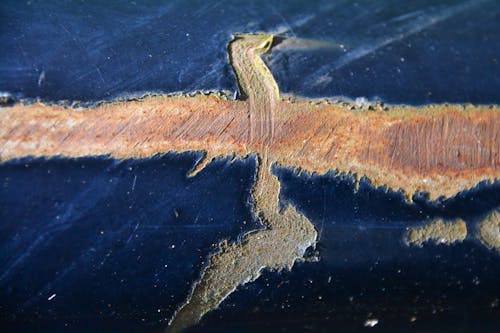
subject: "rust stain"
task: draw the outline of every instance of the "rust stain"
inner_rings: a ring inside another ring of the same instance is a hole
[[[258,162],[255,182],[252,191],[254,217],[261,221],[266,229],[246,234],[241,242],[230,244],[223,242],[220,246],[219,251],[210,256],[208,265],[203,271],[199,280],[195,284],[185,303],[179,308],[169,323],[168,332],[177,332],[198,322],[206,312],[218,307],[221,302],[240,285],[253,281],[259,277],[263,269],[279,270],[286,269],[290,270],[296,261],[302,258],[307,248],[316,244],[317,233],[312,223],[303,215],[290,205],[286,205],[282,210],[279,206],[279,181],[271,172],[272,161],[269,153],[274,141],[276,111],[276,104],[280,99],[276,82],[261,59],[260,54],[267,52],[272,44],[273,36],[264,34],[236,36],[229,46],[231,61],[239,83],[241,94],[248,99],[249,131],[249,145],[257,151]]]
[[[323,173],[332,170],[366,176],[376,185],[385,185],[395,190],[402,189],[409,197],[416,191],[428,192],[432,200],[440,196],[449,197],[484,180],[492,181],[500,177],[500,110],[498,106],[431,105],[422,107],[392,106],[389,110],[359,111],[351,110],[340,104],[334,105],[304,100],[292,102],[281,100],[275,106],[273,142],[267,145],[270,159],[282,165],[311,172]],[[25,156],[58,156],[75,157],[93,155],[107,155],[118,158],[145,157],[170,151],[206,151],[208,160],[216,156],[233,155],[244,156],[261,150],[268,137],[250,138],[248,118],[249,101],[226,100],[213,96],[200,95],[195,97],[177,96],[173,97],[157,96],[146,97],[138,101],[104,103],[92,109],[76,109],[38,103],[0,108],[0,157],[2,161]]]

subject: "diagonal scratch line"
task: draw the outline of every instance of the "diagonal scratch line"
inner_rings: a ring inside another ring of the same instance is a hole
[[[327,75],[334,71],[339,69],[357,60],[375,52],[379,49],[388,45],[402,40],[461,13],[466,10],[481,4],[485,0],[471,1],[465,2],[452,6],[444,8],[428,10],[407,23],[401,26],[398,33],[384,36],[374,39],[371,43],[367,43],[358,47],[343,55],[332,64],[325,65],[316,71],[309,75],[309,83],[315,86],[322,83],[316,77]],[[412,18],[415,16],[407,14],[399,17],[401,21],[407,18]]]

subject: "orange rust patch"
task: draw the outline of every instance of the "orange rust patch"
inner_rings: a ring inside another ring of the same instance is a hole
[[[277,144],[273,149],[274,158],[283,165],[301,168],[308,171],[323,173],[331,169],[367,177],[376,185],[385,185],[393,189],[402,189],[408,197],[416,191],[424,191],[429,193],[432,200],[440,196],[451,196],[463,189],[467,189],[484,180],[493,180],[500,177],[500,137],[497,130],[500,126],[500,115],[498,107],[451,105],[433,105],[418,107],[394,106],[387,111],[351,111],[339,105],[328,105],[316,106],[312,103],[301,102],[294,104],[283,102],[280,105],[282,118],[278,126]]]
[[[318,106],[314,100],[296,102],[282,101],[276,104],[274,141],[269,147],[269,159],[285,166],[321,173],[332,169],[368,177],[375,185],[386,185],[393,189],[402,189],[408,196],[417,191],[428,191],[431,197],[450,196],[483,180],[492,180],[500,178],[500,113],[499,107],[450,105],[432,105],[420,107],[392,107],[387,111],[353,111],[340,105],[323,104]],[[210,158],[221,155],[246,155],[252,152],[259,152],[265,138],[249,140],[248,129],[248,103],[244,101],[230,101],[211,96],[148,97],[138,101],[106,103],[91,109],[74,109],[53,105],[34,104],[0,108],[0,159],[5,160],[25,156],[65,156],[108,155],[119,158],[144,157],[171,151],[204,150]]]
[[[181,96],[169,97],[146,97],[139,101],[105,103],[93,109],[74,109],[53,105],[44,105],[37,103],[25,106],[18,104],[10,108],[0,108],[0,160],[6,160],[22,156],[51,156],[58,155],[72,157],[92,155],[108,155],[119,158],[144,157],[170,151],[201,150],[214,150],[223,155],[247,153],[243,148],[240,137],[245,137],[247,130],[246,118],[247,107],[245,102],[223,100],[212,96],[185,97]]]
[[[393,125],[383,132],[380,139],[385,138],[386,143],[384,147],[385,154],[381,151],[375,152],[373,158],[379,158],[378,163],[383,165],[387,163],[406,170],[420,173],[425,172],[439,173],[443,170],[454,172],[472,169],[479,170],[489,168],[497,168],[500,163],[500,137],[497,132],[500,127],[500,118],[491,112],[479,114],[477,112],[461,113],[451,110],[430,118],[423,117],[412,122],[400,122]]]

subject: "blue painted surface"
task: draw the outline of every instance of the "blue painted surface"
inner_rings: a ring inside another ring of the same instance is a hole
[[[322,176],[297,173],[284,168],[275,170],[282,185],[281,200],[299,207],[314,224],[319,233],[317,249],[318,262],[297,263],[291,272],[266,273],[254,283],[243,286],[223,303],[220,309],[207,315],[193,331],[234,332],[272,331],[279,330],[290,332],[311,331],[329,332],[336,330],[343,332],[355,332],[372,329],[363,326],[368,318],[378,318],[377,329],[386,332],[419,332],[468,331],[497,332],[500,312],[498,307],[499,295],[498,278],[500,271],[498,254],[486,248],[473,238],[475,223],[488,212],[500,206],[500,184],[482,184],[451,199],[431,202],[415,197],[415,202],[410,204],[398,193],[374,188],[363,179],[356,191],[351,177],[330,173]],[[423,247],[407,247],[402,240],[407,227],[418,225],[427,219],[440,218],[463,218],[468,224],[469,236],[462,244],[444,245],[427,244]]]
[[[431,102],[500,103],[500,58],[500,5],[496,0],[442,1],[357,1],[218,1],[117,1],[112,3],[99,1],[30,1],[4,0],[0,5],[0,37],[2,41],[0,56],[0,90],[26,97],[55,101],[64,99],[88,102],[151,92],[165,93],[183,91],[227,89],[234,92],[237,88],[224,50],[233,33],[262,31],[279,33],[285,36],[319,40],[329,45],[326,49],[275,51],[266,59],[283,92],[315,97],[335,96],[383,98],[386,102],[420,104]]]
[[[238,235],[261,227],[252,217],[249,207],[249,191],[254,178],[255,162],[253,158],[231,162],[227,158],[214,162],[192,179],[185,176],[200,155],[186,153],[178,155],[171,154],[144,160],[131,160],[119,161],[103,158],[32,160],[27,159],[5,163],[0,166],[0,222],[0,319],[13,325],[27,323],[37,326],[46,320],[61,327],[66,323],[88,324],[96,321],[102,325],[107,321],[118,323],[118,328],[126,322],[154,327],[171,316],[178,305],[184,301],[192,284],[199,276],[208,254],[216,249],[215,245],[225,239],[237,240]]]
[[[118,1],[111,4],[100,1],[4,1],[0,2],[0,89],[19,98],[92,102],[153,92],[163,93],[200,90],[237,89],[224,49],[234,32],[274,31],[297,41],[295,49],[283,43],[264,58],[284,92],[313,97],[336,96],[379,98],[388,103],[422,104],[432,102],[500,103],[500,6],[498,1],[332,1]],[[218,160],[193,179],[185,176],[200,155],[187,153],[140,160],[117,161],[103,157],[76,159],[26,159],[0,164],[0,327],[2,331],[81,332],[144,332],[160,330],[187,293],[213,247],[221,239],[237,240],[244,232],[261,227],[250,215],[249,193],[255,170],[254,158],[238,161]],[[496,331],[499,321],[498,255],[469,238],[462,245],[407,248],[401,242],[405,228],[433,217],[461,217],[473,225],[480,216],[500,204],[499,185],[482,185],[451,200],[428,203],[421,194],[414,197],[415,205],[403,201],[400,194],[371,188],[364,180],[357,192],[350,178],[339,175],[309,176],[277,168],[282,186],[282,202],[290,202],[312,220],[320,234],[320,243],[308,262],[297,264],[291,272],[269,273],[236,291],[218,310],[211,313],[193,331],[248,331],[361,330],[367,317],[379,317],[381,331]],[[319,45],[323,47],[304,49],[303,45]]]

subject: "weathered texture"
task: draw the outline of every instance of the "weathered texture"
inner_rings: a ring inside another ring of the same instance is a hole
[[[496,209],[490,213],[482,220],[478,224],[476,236],[486,247],[496,250],[500,253],[500,214]]]
[[[237,139],[247,134],[247,102],[229,102],[214,96],[199,96],[193,97],[178,96],[168,97],[158,96],[145,98],[139,101],[104,103],[93,109],[73,109],[55,105],[47,106],[37,103],[25,106],[18,104],[11,108],[0,108],[0,159],[5,160],[23,156],[51,156],[58,155],[70,157],[93,155],[108,155],[119,158],[136,157],[145,157],[170,151],[205,150],[225,155],[233,153],[244,154],[249,152],[243,148],[244,142]]]
[[[498,106],[433,105],[418,107],[392,107],[388,110],[358,111],[349,110],[341,104],[317,104],[311,101],[280,101],[275,107],[273,143],[268,146],[269,158],[285,166],[321,173],[332,169],[367,177],[376,185],[385,185],[395,190],[401,189],[410,197],[415,191],[427,191],[432,199],[442,196],[449,197],[484,180],[491,181],[500,178],[500,111]],[[163,152],[193,150],[206,151],[208,161],[215,156],[236,154],[244,155],[261,150],[266,138],[249,140],[248,102],[223,100],[216,97],[200,95],[196,97],[147,97],[139,101],[105,103],[93,109],[74,109],[53,105],[34,104],[0,108],[0,159],[5,160],[25,156],[65,156],[108,155],[119,158],[151,156]]]
[[[451,221],[444,221],[441,219],[436,219],[424,225],[410,228],[405,237],[405,242],[409,245],[414,245],[421,246],[426,242],[432,241],[437,244],[445,244],[449,245],[456,242],[461,242],[467,237],[467,229],[466,224],[463,220],[459,219]]]
[[[279,182],[275,176],[268,173],[269,169],[263,167],[258,170],[264,176],[259,176],[253,191],[254,195],[254,210],[266,227],[266,229],[246,234],[240,243],[228,244],[224,241],[220,246],[219,251],[210,257],[208,265],[203,272],[200,280],[196,282],[186,302],[174,316],[167,331],[172,332],[177,332],[198,322],[205,313],[218,307],[221,302],[240,285],[253,281],[259,277],[263,269],[279,270],[286,269],[290,270],[297,259],[302,258],[306,249],[316,243],[317,234],[312,223],[305,217],[288,204],[281,212],[278,207]]]
[[[241,97],[248,100],[251,109],[249,113],[249,141],[252,143],[259,142],[267,146],[272,143],[274,132],[275,107],[279,100],[279,91],[278,86],[269,70],[259,55],[266,52],[271,48],[273,41],[273,36],[264,34],[255,34],[253,35],[236,35],[234,39],[228,46],[230,60],[236,75]]]
[[[427,191],[432,199],[442,196],[449,197],[462,190],[473,186],[483,180],[492,180],[500,177],[500,135],[494,130],[500,128],[500,113],[498,107],[447,105],[432,105],[420,107],[411,107],[393,106],[388,111],[376,110],[363,112],[346,110],[340,105],[324,105],[314,106],[305,102],[283,104],[279,105],[285,110],[286,118],[279,121],[277,127],[281,129],[276,137],[276,160],[286,166],[298,166],[308,171],[323,173],[331,169],[352,173],[369,178],[376,185],[384,185],[395,190],[402,189],[409,197],[416,191]]]
[[[279,210],[279,181],[271,172],[271,161],[269,157],[269,148],[273,141],[274,129],[275,105],[280,96],[274,79],[260,58],[260,54],[267,51],[272,43],[272,36],[261,34],[245,36],[237,36],[229,46],[233,67],[238,78],[241,94],[248,97],[250,138],[250,143],[255,144],[254,148],[258,155],[256,178],[252,191],[254,216],[260,219],[265,228],[245,235],[240,243],[228,244],[224,241],[220,246],[219,251],[210,257],[208,265],[204,270],[199,281],[195,283],[187,300],[176,313],[170,322],[167,331],[178,331],[197,323],[205,313],[215,308],[232,292],[240,285],[257,279],[263,269],[279,270],[291,269],[296,260],[302,258],[307,248],[316,244],[317,233],[312,223],[288,204],[283,210]]]

